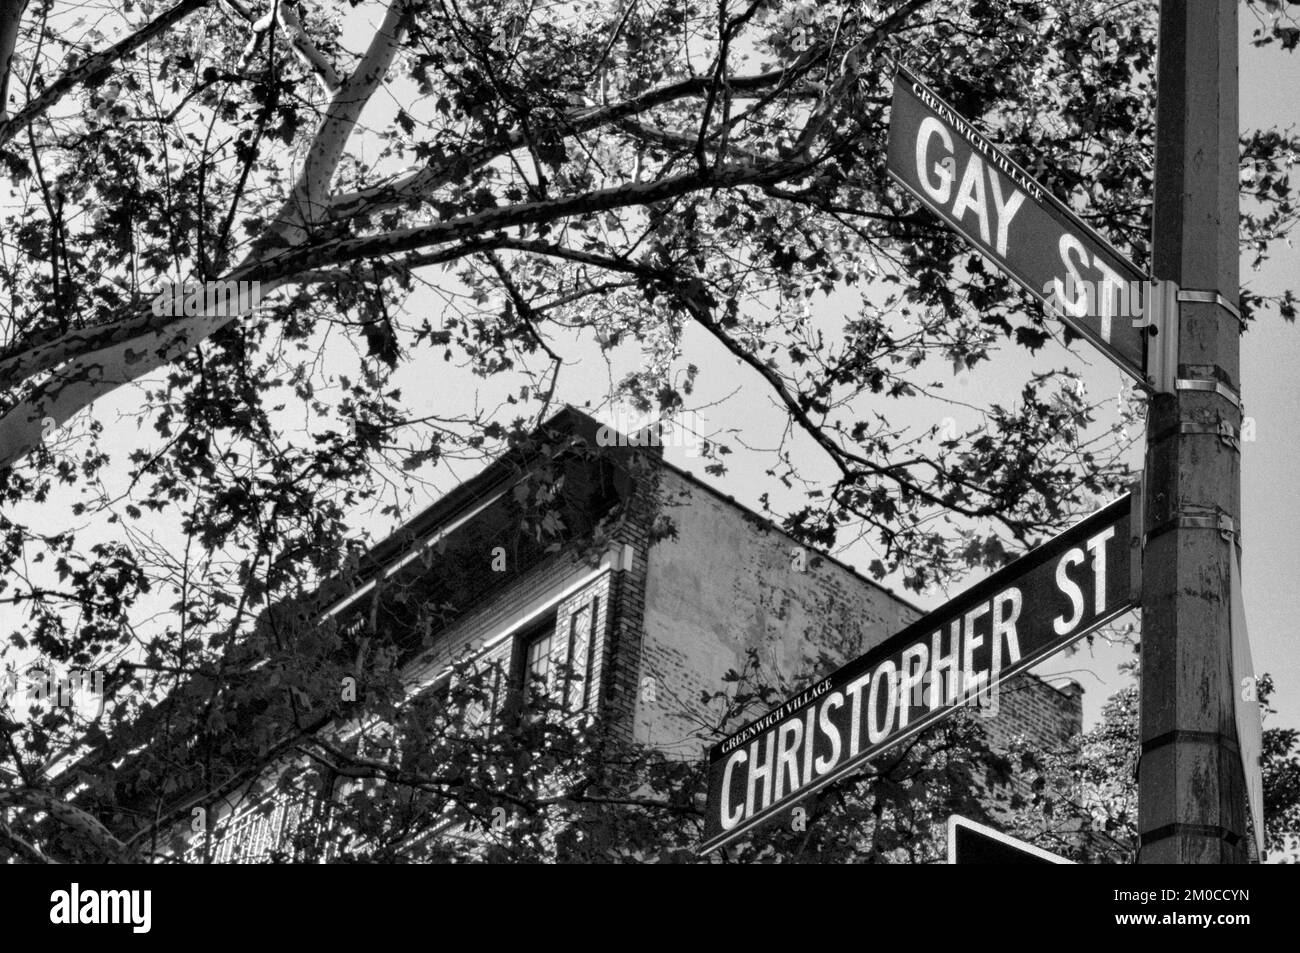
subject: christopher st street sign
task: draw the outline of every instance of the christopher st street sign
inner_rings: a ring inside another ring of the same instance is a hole
[[[981,582],[716,745],[710,752],[706,822],[701,854],[718,847],[789,808],[793,803],[861,766],[867,759],[951,713],[960,704],[988,695],[995,686],[1133,607],[1130,573],[1130,497],[1126,495]]]
[[[994,146],[966,120],[907,71],[900,68],[894,83],[886,168],[899,183],[975,245],[977,249],[1139,381],[1145,381],[1145,336],[1141,318],[1146,276],[1023,169]]]

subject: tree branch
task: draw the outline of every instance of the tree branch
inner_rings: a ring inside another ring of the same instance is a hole
[[[856,467],[894,482],[904,491],[940,508],[973,518],[993,515],[1010,525],[995,506],[971,508],[940,498],[906,475],[903,464],[882,465],[845,448],[830,437],[822,426],[813,420],[786,386],[778,371],[731,337],[712,316],[712,305],[704,297],[707,293],[699,279],[687,281],[670,269],[660,268],[643,261],[608,257],[544,243],[506,239],[500,242],[499,247],[564,258],[614,271],[635,274],[659,283],[668,290],[687,312],[731,353],[762,376],[776,394],[793,419],[830,457],[846,481],[859,477]],[[931,461],[923,461],[933,468],[938,469]]]
[[[697,146],[697,141],[694,135],[676,131],[661,130],[633,120],[624,120],[618,123],[619,128],[647,142],[685,151],[689,151]],[[704,149],[745,158],[753,162],[771,161],[771,157],[750,149],[725,141],[716,144],[713,140],[719,138],[716,128],[703,142]]]
[[[324,207],[329,182],[359,113],[382,79],[395,55],[408,13],[408,0],[391,0],[385,20],[355,71],[341,85],[313,142],[294,190],[272,225],[263,231],[241,266],[224,276],[224,280],[258,280],[264,294],[291,280],[296,271],[416,250],[432,245],[485,238],[486,233],[578,215],[669,200],[699,189],[768,184],[806,172],[811,163],[778,159],[754,166],[715,165],[691,174],[604,189],[582,195],[517,204],[435,224],[376,235],[306,244],[310,227]],[[128,317],[55,338],[48,330],[44,342],[0,356],[0,387],[13,387],[43,371],[60,369],[0,418],[0,468],[11,465],[40,443],[51,424],[56,427],[104,393],[170,362],[240,315],[202,315],[177,319],[140,311]],[[509,134],[456,160],[433,164],[377,193],[358,193],[330,203],[330,214],[367,211],[393,203],[481,163],[524,138],[521,132]],[[613,107],[594,107],[574,114],[565,133],[610,123],[680,97],[706,92],[709,79],[697,77],[653,90]],[[786,82],[791,72],[806,68],[820,56],[809,51],[790,68],[728,80],[732,93],[765,89]]]
[[[452,157],[431,162],[423,168],[392,182],[337,196],[331,203],[330,218],[336,220],[393,206],[410,199],[422,198],[439,188],[463,178],[476,169],[527,144],[522,130],[496,136],[477,148],[455,151]],[[710,79],[700,76],[666,85],[614,105],[585,107],[571,111],[558,125],[546,130],[534,130],[535,136],[543,138],[552,134],[570,136],[597,129],[680,99],[702,95],[707,91]],[[728,82],[732,94],[763,91],[786,82],[791,75],[807,69],[816,59],[810,51],[789,67],[758,74],[731,78]]]
[[[809,169],[807,163],[787,160],[772,160],[760,165],[728,165],[647,182],[634,182],[573,196],[502,206],[443,222],[360,237],[339,239],[293,249],[243,270],[239,277],[270,279],[289,277],[306,264],[335,264],[360,258],[386,255],[481,236],[498,230],[530,225],[621,208],[649,205],[677,198],[698,190],[754,185],[796,177]]]
[[[930,0],[908,0],[897,8],[875,26],[869,34],[848,50],[842,61],[841,74],[830,86],[811,114],[793,147],[793,153],[806,158],[813,143],[822,134],[836,108],[844,100],[851,85],[857,81],[860,61],[864,55],[879,45],[884,38],[901,26],[906,19],[926,4]]]
[[[54,864],[58,862],[48,857],[37,848],[14,832],[11,826],[0,818],[0,843],[8,845],[13,852],[31,863],[40,864]]]
[[[146,309],[126,319],[60,337],[14,356],[0,367],[0,387],[14,386],[32,375],[69,361],[52,380],[42,382],[33,394],[0,417],[0,470],[10,465],[40,443],[50,422],[57,427],[102,394],[172,361],[247,311],[247,305],[238,313],[159,318]],[[221,279],[237,281],[260,278],[264,295],[284,283],[289,273],[284,269],[278,277],[250,275],[253,264],[273,249],[303,245],[319,213],[326,208],[325,197],[343,150],[362,110],[389,70],[409,20],[410,0],[390,0],[386,15],[358,65],[338,89],[308,150],[299,179],[272,224],[259,236],[242,265]]]
[[[272,225],[259,236],[245,261],[250,262],[259,259],[271,248],[299,245],[305,240],[310,226],[321,218],[327,206],[326,195],[341,156],[361,112],[385,77],[400,45],[408,20],[409,0],[390,0],[385,17],[372,39],[366,52],[351,74],[339,85],[310,146],[294,189]]]
[[[113,862],[124,861],[127,850],[126,846],[91,815],[57,797],[38,790],[26,789],[0,790],[0,808],[7,807],[22,810],[32,810],[45,813],[66,827],[77,832]]]
[[[0,122],[0,146],[6,143],[63,97],[67,92],[106,70],[121,59],[199,9],[206,8],[211,0],[182,0],[178,4],[114,45],[91,56],[66,72],[6,122]]]
[[[295,52],[304,63],[312,71],[325,93],[332,96],[337,92],[342,82],[333,66],[309,38],[301,23],[296,7],[296,3],[289,0],[280,0],[277,9],[278,19]]]
[[[28,0],[0,0],[0,129],[8,116],[8,91],[12,58],[23,14],[28,4]]]

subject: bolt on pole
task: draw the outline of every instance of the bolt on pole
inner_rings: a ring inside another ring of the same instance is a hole
[[[1142,601],[1138,860],[1142,863],[1231,863],[1247,861],[1246,794],[1236,735],[1231,635],[1231,563],[1240,544],[1240,444],[1221,435],[1241,432],[1238,213],[1237,0],[1160,0],[1159,20],[1152,274],[1177,288],[1175,308],[1161,334],[1177,333],[1175,369],[1152,396],[1147,423]],[[1152,339],[1148,348],[1172,346],[1172,342]]]

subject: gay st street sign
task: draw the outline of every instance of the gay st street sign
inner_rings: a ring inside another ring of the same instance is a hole
[[[875,754],[950,714],[960,705],[985,695],[994,687],[1134,606],[1130,573],[1130,495],[1126,495],[986,579],[716,745],[709,755],[709,782],[702,853],[715,849],[789,808],[794,802],[853,771]]]
[[[965,237],[991,261],[1139,381],[1146,381],[1142,291],[1148,287],[1145,275],[1023,169],[994,146],[966,120],[906,70],[900,68],[894,82],[886,169],[900,184]]]

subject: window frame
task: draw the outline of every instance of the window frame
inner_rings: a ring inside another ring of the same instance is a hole
[[[594,593],[566,612],[564,631],[560,631],[561,616],[558,611],[547,615],[543,621],[515,635],[513,688],[522,709],[526,711],[530,700],[529,656],[531,647],[548,635],[552,641],[549,666],[555,664],[555,641],[560,640],[563,650],[560,666],[577,676],[580,670],[574,665],[575,640],[578,634],[577,623],[585,612],[588,617],[585,650],[581,668],[581,679],[565,677],[563,686],[554,685],[555,672],[547,670],[548,691],[558,704],[564,717],[582,713],[587,710],[592,697],[592,673],[599,615],[600,593]]]
[[[594,594],[583,603],[577,606],[569,613],[567,639],[567,667],[576,678],[566,678],[562,703],[565,713],[578,714],[586,711],[591,698],[592,662],[597,629],[599,595]],[[586,644],[580,672],[575,662],[575,641],[577,637],[577,622],[585,612],[587,616]],[[577,685],[579,697],[576,704],[571,697]]]

